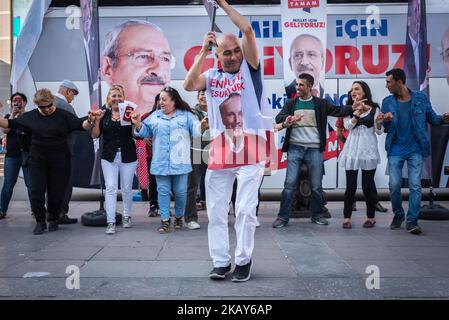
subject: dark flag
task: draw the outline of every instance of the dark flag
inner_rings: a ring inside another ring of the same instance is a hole
[[[80,0],[82,16],[81,15],[83,36],[85,48],[87,71],[88,78],[91,109],[97,109],[101,106],[100,67],[99,33],[98,4],[98,0]]]
[[[80,0],[82,29],[83,38],[84,42],[90,102],[90,109],[98,109],[101,105],[100,57],[98,0]],[[80,132],[77,136],[75,147],[75,171],[74,186],[87,188],[96,187],[100,184],[100,162],[99,143],[98,138],[95,143],[87,132]],[[92,173],[91,175],[85,173]]]
[[[210,29],[216,32],[222,32],[216,24],[215,21],[216,8],[217,10],[219,6],[218,5],[215,0],[203,0],[203,3],[205,7],[209,17],[211,20],[213,24],[213,30],[212,28]]]
[[[426,13],[425,0],[409,0],[408,8],[407,23],[406,45],[405,60],[405,66],[404,70],[406,74],[406,84],[410,89],[418,91],[424,91],[428,94],[428,78],[426,75],[428,68],[428,62],[429,60],[427,46]]]

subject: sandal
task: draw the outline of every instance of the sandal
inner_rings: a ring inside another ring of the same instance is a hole
[[[159,232],[159,233],[163,234],[164,233],[168,233],[170,230],[170,218],[169,220],[163,221],[162,219],[161,224],[161,225],[158,230]]]
[[[363,228],[373,228],[376,222],[377,221],[372,221],[368,220],[363,224]]]
[[[352,225],[351,222],[347,221],[348,222],[344,222],[342,225],[343,229],[352,229]]]
[[[206,209],[206,205],[205,201],[201,201],[197,203],[196,206],[197,210],[204,210]]]
[[[179,217],[176,217],[174,222],[174,226],[175,230],[178,230],[182,229],[183,225],[183,217],[177,218]]]

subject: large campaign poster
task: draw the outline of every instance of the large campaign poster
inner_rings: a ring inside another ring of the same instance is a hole
[[[365,10],[367,6],[327,5],[327,40],[324,89],[324,98],[335,104],[344,104],[353,80],[358,79],[366,81],[372,89],[374,102],[381,102],[389,93],[385,87],[385,72],[394,67],[404,67],[406,26],[407,22],[407,5],[378,5],[376,27],[367,27],[373,13]],[[203,6],[193,7],[172,8],[156,7],[149,8],[135,7],[122,7],[118,9],[108,9],[100,18],[100,40],[103,59],[105,37],[116,26],[129,20],[143,20],[158,26],[167,41],[170,57],[165,60],[171,64],[161,77],[151,79],[178,89],[185,100],[192,106],[196,104],[196,93],[184,92],[182,85],[186,75],[201,47],[203,36],[210,27],[210,20]],[[43,33],[31,60],[30,67],[39,87],[56,88],[61,79],[68,78],[75,80],[81,92],[75,101],[75,108],[80,115],[89,105],[87,78],[85,64],[81,33],[64,28],[67,16],[62,9],[53,11],[46,16]],[[265,88],[273,116],[279,112],[286,100],[284,77],[284,55],[282,42],[283,32],[280,6],[267,6],[236,7],[250,20],[257,39]],[[440,114],[446,112],[448,107],[447,96],[441,93],[449,90],[449,6],[436,6],[427,1],[427,24],[431,71],[429,75],[430,97],[434,110]],[[336,162],[338,146],[336,142],[335,119],[330,116],[328,126],[328,137],[324,154],[326,171],[323,183],[323,188],[345,188],[344,172]],[[432,141],[432,154],[442,154],[440,162],[436,168],[440,187],[448,185],[448,176],[444,169],[449,166],[449,151],[447,139],[443,137],[440,142]],[[385,136],[379,136],[378,146],[382,161],[376,173],[377,188],[388,188],[388,178],[385,174],[386,165]],[[280,169],[264,179],[262,189],[277,191],[282,189],[285,173],[280,162]],[[241,36],[238,30],[219,9],[216,21],[221,30]],[[204,70],[220,66],[212,51],[207,57]],[[179,26],[193,26],[186,32],[179,32]],[[108,83],[103,81],[103,100],[108,88]],[[157,43],[153,40],[147,42],[139,36],[141,43]],[[58,44],[58,51],[52,50],[56,40]],[[282,146],[282,137],[279,137],[278,149]]]
[[[282,42],[284,57],[283,61],[284,81],[287,97],[290,98],[296,96],[296,79],[300,74],[305,73],[310,74],[314,79],[312,95],[324,98],[324,88],[326,57],[327,33],[327,16],[326,12],[327,0],[312,0],[308,1],[286,0],[281,0],[281,6],[282,28]]]

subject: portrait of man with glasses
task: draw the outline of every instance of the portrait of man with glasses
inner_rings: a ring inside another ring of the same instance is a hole
[[[315,79],[312,90],[312,95],[324,98],[324,91],[323,84],[319,81],[322,81],[322,72],[324,75],[325,59],[325,52],[321,40],[315,36],[310,34],[300,34],[292,41],[289,52],[290,54],[289,61],[289,65],[295,76],[295,78],[286,88],[286,93],[289,99],[296,96],[296,79],[300,74],[305,73],[310,74]]]
[[[115,84],[119,84],[123,86],[127,96],[127,99],[137,104],[136,112],[143,114],[150,111],[153,106],[155,96],[170,82],[171,74],[171,70],[174,65],[174,59],[167,39],[159,27],[146,21],[138,20],[130,20],[118,25],[106,35],[102,56],[102,62],[101,69],[102,79],[110,85]]]

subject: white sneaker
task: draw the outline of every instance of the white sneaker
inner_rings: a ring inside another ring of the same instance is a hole
[[[260,222],[258,218],[256,218],[256,228],[259,228],[261,226]]]
[[[115,234],[116,232],[116,228],[115,223],[108,223],[107,229],[106,230],[106,234]]]
[[[191,221],[186,224],[186,225],[188,229],[193,230],[200,229],[200,225],[195,221]]]
[[[130,228],[132,227],[132,223],[131,218],[130,216],[125,216],[123,219],[123,227],[126,228]]]

